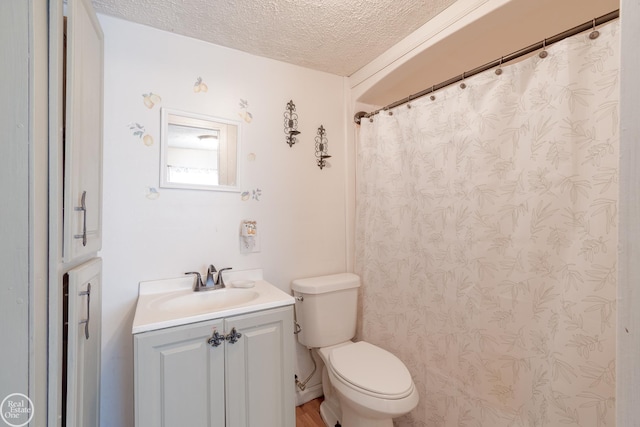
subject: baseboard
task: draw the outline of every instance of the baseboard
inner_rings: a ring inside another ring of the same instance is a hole
[[[323,395],[322,384],[315,384],[317,385],[308,386],[305,390],[301,390],[297,389],[296,392],[296,406],[299,406],[310,401]]]

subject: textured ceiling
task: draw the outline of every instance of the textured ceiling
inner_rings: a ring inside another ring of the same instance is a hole
[[[100,0],[92,0],[97,12],[254,54],[342,76],[350,75],[374,59],[456,1],[453,0]]]

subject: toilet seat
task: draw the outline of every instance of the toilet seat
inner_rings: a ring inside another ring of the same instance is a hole
[[[391,353],[381,348],[366,342],[361,341],[352,344],[339,346],[333,349],[329,355],[329,368],[336,378],[349,387],[373,397],[392,400],[405,398],[414,391],[414,385],[410,374],[403,362]]]

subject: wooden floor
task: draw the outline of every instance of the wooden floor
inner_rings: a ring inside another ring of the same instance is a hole
[[[319,411],[320,403],[324,400],[320,397],[304,404],[300,406],[296,407],[296,427],[326,427],[320,415]]]

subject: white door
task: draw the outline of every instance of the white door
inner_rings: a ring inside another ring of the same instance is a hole
[[[0,403],[17,392],[34,398],[29,389],[29,378],[34,372],[30,358],[35,352],[29,326],[33,319],[30,315],[30,295],[34,291],[30,282],[31,258],[30,244],[33,238],[30,222],[32,188],[30,184],[33,176],[30,159],[30,150],[32,146],[30,112],[34,109],[30,102],[30,88],[34,78],[29,74],[30,49],[30,3],[21,2],[0,2],[0,29],[2,40],[0,52],[0,127],[3,136],[0,145],[0,192],[2,199],[0,206],[0,327]],[[0,408],[0,425],[5,425],[3,412],[9,408],[6,401]],[[45,402],[36,401],[36,410],[41,413]],[[28,421],[22,417],[15,424]]]
[[[66,360],[67,375],[66,382],[67,386],[66,399],[66,427],[86,427],[99,425],[99,411],[101,332],[101,279],[102,259],[95,258],[71,270],[67,274],[66,292],[68,296],[68,304]]]
[[[64,216],[64,235],[63,258],[66,262],[94,253],[101,249],[102,166],[103,91],[103,34],[91,4],[90,0],[69,0],[67,4],[66,59],[65,129]]]

